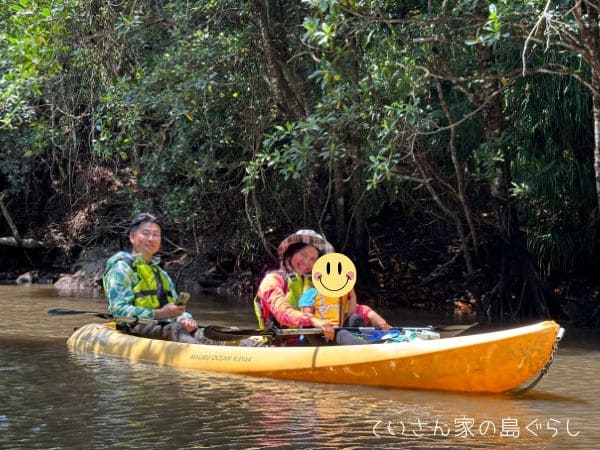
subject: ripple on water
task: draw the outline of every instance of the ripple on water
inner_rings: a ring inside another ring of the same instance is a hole
[[[600,365],[599,339],[586,333],[586,348],[561,346],[549,373],[533,391],[523,397],[463,395],[282,381],[184,371],[101,356],[74,354],[66,350],[64,341],[74,327],[87,321],[76,317],[48,319],[45,312],[51,307],[97,310],[105,307],[101,301],[67,297],[58,299],[30,295],[30,290],[16,288],[0,299],[0,304],[13,316],[3,317],[3,327],[0,331],[0,448],[214,448],[218,449],[327,448],[365,449],[380,448],[442,449],[453,448],[477,448],[582,449],[595,448],[600,440],[597,423],[600,406],[598,396]],[[571,430],[581,432],[579,437],[568,437],[563,429],[555,439],[540,432],[540,436],[499,437],[502,419],[517,418],[521,427],[533,420],[570,419]],[[455,422],[469,419],[478,426],[485,420],[493,421],[498,429],[496,435],[476,436],[461,437],[453,430],[446,436],[434,435],[432,427],[436,422],[454,428]],[[426,431],[419,436],[418,422]]]

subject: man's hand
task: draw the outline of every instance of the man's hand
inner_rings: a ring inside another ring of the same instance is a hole
[[[158,319],[169,318],[175,318],[181,315],[185,310],[185,306],[179,306],[172,303],[168,303],[160,308],[154,310],[154,318],[158,320]]]
[[[194,319],[184,318],[179,321],[182,326],[190,333],[194,331],[198,328],[197,323]]]

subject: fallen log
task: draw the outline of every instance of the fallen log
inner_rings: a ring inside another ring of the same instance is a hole
[[[32,239],[22,239],[18,240],[14,237],[0,237],[0,246],[19,247],[31,249],[39,248],[43,248],[47,246],[43,242]]]
[[[0,192],[0,211],[7,222],[13,234],[13,237],[4,237],[0,238],[0,246],[18,247],[31,249],[38,248],[44,248],[45,244],[39,241],[32,239],[22,239],[16,226],[4,202],[5,192]]]

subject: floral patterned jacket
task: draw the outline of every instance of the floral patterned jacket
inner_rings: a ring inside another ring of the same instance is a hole
[[[132,258],[132,255],[126,252],[119,252],[108,259],[103,277],[103,287],[109,304],[108,307],[109,312],[115,316],[122,317],[137,317],[141,319],[154,319],[154,309],[135,306],[134,302],[135,296],[133,289],[140,280],[139,276],[127,260],[127,257]],[[177,294],[173,282],[166,272],[158,266],[160,262],[160,257],[154,257],[149,265],[158,267],[167,283],[165,290],[170,291],[172,297],[177,299]],[[175,319],[161,319],[162,322],[178,321],[183,318],[192,318],[191,314],[185,312]],[[141,255],[136,255],[135,258],[141,258]]]

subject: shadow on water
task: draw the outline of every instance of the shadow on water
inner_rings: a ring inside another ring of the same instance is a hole
[[[580,397],[572,396],[568,396],[555,393],[542,391],[538,390],[531,390],[526,393],[522,394],[513,394],[515,395],[508,394],[510,399],[521,400],[537,400],[550,402],[557,403],[575,403],[579,405],[582,404],[592,404],[588,401]]]

